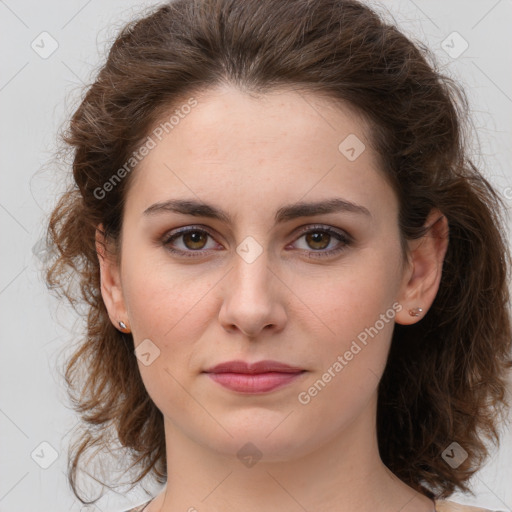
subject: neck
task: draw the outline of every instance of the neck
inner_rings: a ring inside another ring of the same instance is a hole
[[[248,448],[246,457],[236,456],[239,449],[247,443],[248,439],[230,440],[234,448],[230,454],[224,449],[225,445],[207,446],[199,443],[166,417],[165,424],[168,481],[166,486],[146,512],[175,512],[179,511],[224,512],[260,512],[264,510],[270,512],[309,510],[324,512],[349,510],[353,512],[399,511],[430,512],[434,510],[433,502],[399,480],[380,460],[376,434],[376,398],[375,396],[357,418],[340,432],[336,432],[319,446],[303,450],[303,454],[292,459],[269,458],[264,455],[258,461],[254,448]],[[269,453],[276,453],[268,442],[265,447]]]

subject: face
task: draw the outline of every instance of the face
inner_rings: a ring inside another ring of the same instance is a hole
[[[254,98],[227,86],[196,96],[197,104],[147,155],[136,170],[126,198],[122,232],[121,264],[116,278],[118,297],[105,299],[112,319],[128,319],[135,344],[150,354],[139,367],[146,389],[168,423],[192,441],[226,454],[234,454],[248,441],[267,455],[283,460],[313,451],[328,440],[342,434],[376,396],[378,382],[385,365],[393,329],[410,274],[404,270],[400,247],[397,198],[382,174],[362,120],[349,107],[339,107],[315,95],[286,91]],[[303,370],[272,390],[251,392],[229,389],[204,372],[216,364],[232,360],[281,362]],[[211,206],[193,213],[171,201],[201,202]]]

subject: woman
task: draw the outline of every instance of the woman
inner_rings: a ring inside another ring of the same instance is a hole
[[[497,426],[506,409],[506,376],[512,365],[507,281],[510,264],[498,195],[468,158],[463,142],[466,101],[462,91],[427,61],[430,56],[366,6],[352,0],[175,0],[125,27],[113,45],[106,63],[73,116],[64,140],[74,150],[73,173],[76,186],[61,198],[49,222],[49,240],[60,253],[46,277],[72,301],[80,297],[88,306],[86,337],[67,366],[66,381],[88,428],[70,454],[69,480],[77,497],[85,503],[76,481],[80,462],[92,446],[108,447],[113,434],[131,456],[137,482],[150,473],[166,486],[158,496],[137,508],[146,512],[328,510],[421,512],[483,509],[462,507],[446,499],[456,490],[469,491],[466,483],[487,457],[486,440],[498,441]],[[68,282],[70,270],[78,276],[78,289]]]

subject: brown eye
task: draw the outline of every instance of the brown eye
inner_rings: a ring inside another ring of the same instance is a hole
[[[326,248],[329,244],[330,238],[331,240],[331,235],[327,233],[318,231],[312,231],[306,235],[306,240],[308,244],[311,248],[321,250]]]
[[[190,231],[181,235],[183,238],[183,242],[186,247],[190,249],[195,250],[203,249],[209,235],[207,233],[199,231]]]
[[[192,257],[197,257],[204,256],[213,246],[207,247],[209,239],[214,240],[211,234],[205,230],[197,228],[184,228],[166,235],[162,240],[162,245],[170,252],[179,256]]]
[[[304,240],[303,246],[298,248],[309,253],[309,257],[313,258],[332,257],[345,250],[354,242],[351,236],[342,231],[336,230],[328,226],[314,226],[304,230],[295,243],[302,239]]]

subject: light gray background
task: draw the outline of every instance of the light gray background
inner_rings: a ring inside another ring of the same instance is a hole
[[[130,494],[109,492],[94,507],[84,508],[73,497],[65,477],[67,443],[78,419],[67,406],[65,389],[58,369],[64,349],[69,346],[80,325],[65,306],[57,307],[40,278],[42,253],[40,243],[45,217],[64,183],[61,171],[55,171],[51,162],[57,130],[77,105],[83,84],[90,82],[118,28],[151,2],[112,0],[30,1],[0,0],[0,39],[2,46],[0,81],[0,153],[1,157],[0,220],[3,247],[0,271],[0,299],[2,352],[0,374],[0,512],[78,511],[83,510],[116,511],[145,500],[140,488]],[[372,3],[390,10],[399,26],[410,36],[426,43],[435,50],[443,70],[464,83],[470,101],[480,149],[475,145],[475,155],[484,172],[508,201],[512,202],[512,164],[511,137],[512,127],[511,42],[512,0],[394,0]],[[506,430],[499,453],[471,481],[477,498],[456,495],[452,498],[463,503],[510,511],[512,507],[512,430]],[[51,50],[52,40],[41,32],[48,32],[59,45],[54,53],[44,59],[30,46],[37,44],[39,53]],[[39,465],[51,462],[52,448],[42,442],[49,443],[57,453],[57,459],[45,470]],[[459,33],[469,46],[460,56],[454,56],[465,44],[453,31]],[[443,40],[453,47],[449,56],[443,48]]]

